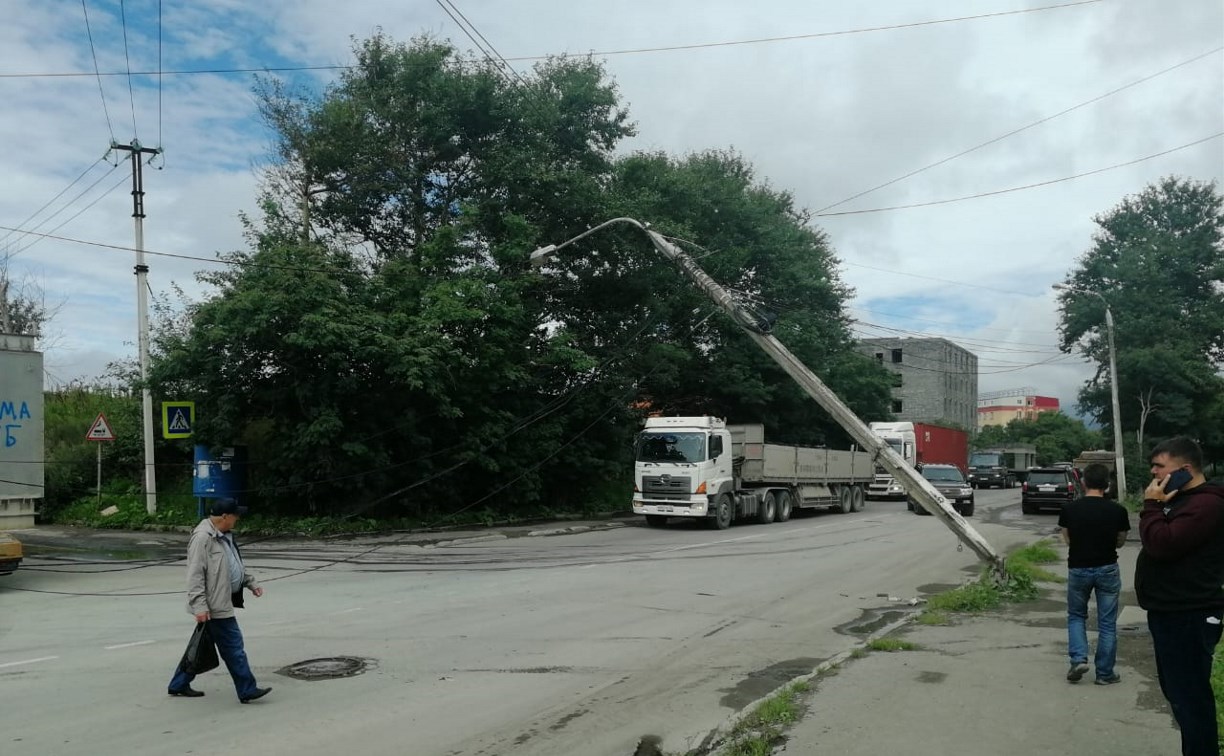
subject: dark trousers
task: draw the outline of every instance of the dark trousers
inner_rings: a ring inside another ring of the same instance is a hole
[[[243,642],[242,634],[235,618],[208,620],[208,631],[217,648],[218,654],[225,664],[233,680],[239,698],[243,699],[252,695],[257,687],[256,681],[250,669]],[[168,687],[172,691],[185,689],[194,680],[195,675],[187,672],[180,666],[176,671]]]
[[[1153,642],[1160,685],[1181,731],[1183,756],[1219,756],[1218,738],[1215,701],[1210,679],[1215,647],[1221,638],[1220,611],[1199,610],[1179,612],[1147,612],[1148,623]]]

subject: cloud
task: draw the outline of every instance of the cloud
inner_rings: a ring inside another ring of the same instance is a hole
[[[606,62],[640,131],[624,148],[677,152],[733,147],[755,163],[759,177],[793,193],[800,206],[818,209],[1221,45],[1224,9],[1216,0],[1129,0],[997,18],[809,40],[608,57]],[[857,292],[855,314],[879,323],[869,309],[901,313],[882,325],[957,338],[981,357],[983,391],[1028,384],[1069,404],[1094,367],[1056,353],[1056,310],[1049,290],[1091,245],[1093,218],[1165,174],[1224,179],[1224,139],[1151,161],[1038,189],[932,207],[816,219],[845,263],[842,276]],[[1218,54],[836,208],[846,210],[930,201],[1055,179],[1148,155],[1224,130],[1224,79]],[[164,77],[160,98],[154,76],[133,79],[138,126],[146,145],[156,138],[159,98],[166,168],[147,173],[147,248],[207,257],[243,245],[238,213],[255,211],[258,163],[269,147],[245,74]],[[504,56],[620,49],[823,32],[1015,9],[965,0],[924,7],[895,0],[834,6],[790,0],[624,1],[618,4],[466,1],[456,4]],[[242,67],[350,63],[352,42],[381,28],[398,40],[427,32],[471,44],[436,4],[359,0],[346,3],[220,0],[204,4],[168,4],[162,24],[166,67]],[[0,140],[23,147],[6,153],[6,182],[0,186],[0,224],[20,222],[103,153],[109,138],[95,78],[0,80],[8,117],[0,120]],[[132,255],[47,240],[13,261],[66,303],[56,324],[65,336],[47,360],[75,377],[134,350]],[[11,8],[0,32],[0,71],[93,70],[79,7],[27,2]],[[120,188],[62,231],[119,246],[131,244],[130,198]],[[115,7],[90,3],[100,67],[123,71],[122,34]],[[129,1],[129,51],[135,66],[156,67],[156,26],[150,8]],[[132,138],[126,76],[103,82],[116,139]],[[158,292],[175,280],[202,297],[191,275],[204,264],[153,258],[151,282]],[[336,74],[322,71],[285,77],[319,89]]]

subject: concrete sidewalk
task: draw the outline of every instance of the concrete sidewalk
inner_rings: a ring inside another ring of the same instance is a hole
[[[1157,682],[1145,615],[1135,604],[1132,584],[1138,544],[1132,540],[1122,551],[1123,588],[1117,669],[1123,681],[1111,686],[1095,686],[1092,671],[1077,685],[1064,680],[1068,667],[1064,588],[1050,585],[1043,599],[981,616],[953,616],[954,626],[909,625],[897,635],[920,645],[920,650],[888,653],[878,651],[844,665],[835,675],[816,680],[805,717],[789,732],[787,745],[777,752],[795,756],[827,756],[837,754],[904,754],[908,756],[1034,756],[1039,753],[1073,756],[1160,756],[1180,753],[1180,739]],[[1089,618],[1089,643],[1095,650],[1095,611]],[[1065,576],[1065,564],[1051,569]]]

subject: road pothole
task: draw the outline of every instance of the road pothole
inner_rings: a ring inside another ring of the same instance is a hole
[[[305,660],[279,669],[276,673],[288,677],[301,680],[312,681],[352,677],[360,674],[375,666],[375,660],[357,657],[340,656]]]
[[[863,609],[859,618],[835,627],[834,630],[840,634],[861,636],[873,633],[892,623],[899,621],[906,616],[907,612],[903,611],[882,609]]]

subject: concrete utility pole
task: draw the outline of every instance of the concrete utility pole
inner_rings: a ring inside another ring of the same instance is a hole
[[[1124,500],[1127,494],[1126,470],[1120,407],[1118,375],[1116,363],[1115,330],[1111,308],[1107,299],[1099,292],[1079,288],[1064,284],[1054,284],[1052,288],[1056,290],[1094,296],[1101,300],[1105,308],[1105,320],[1107,331],[1109,352],[1113,432],[1115,451],[1115,470],[1119,489],[1115,494],[1120,502]]]
[[[562,244],[545,246],[532,253],[530,262],[537,267],[543,265],[558,250],[613,223],[628,223],[644,231],[661,254],[674,263],[725,312],[824,409],[866,450],[896,478],[903,481],[918,503],[934,515],[956,534],[960,541],[994,569],[999,580],[1005,577],[1003,557],[960,515],[936,489],[885,442],[877,436],[813,373],[780,342],[768,332],[769,326],[739,303],[682,251],[648,226],[632,218],[618,218],[606,222]]]
[[[136,256],[135,274],[137,279],[138,345],[142,390],[146,509],[149,514],[155,514],[157,505],[155,456],[154,448],[153,401],[148,381],[150,364],[149,347],[148,290],[147,276],[148,267],[145,263],[143,236],[144,198],[142,169],[143,165],[142,155],[159,155],[160,149],[143,147],[135,138],[129,146],[112,142],[111,149],[130,152],[133,186],[132,190]]]

